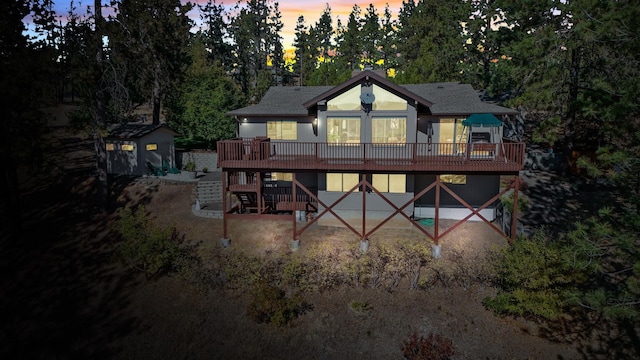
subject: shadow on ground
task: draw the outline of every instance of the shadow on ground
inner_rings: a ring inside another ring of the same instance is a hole
[[[0,300],[0,308],[3,312],[0,333],[4,345],[0,349],[0,359],[21,358],[44,359],[82,358],[93,359],[112,358],[119,350],[112,347],[113,340],[125,336],[139,325],[140,320],[132,317],[126,312],[129,290],[137,285],[138,277],[125,272],[114,259],[113,254],[118,238],[111,225],[115,215],[102,210],[96,200],[91,142],[77,137],[64,137],[48,156],[64,170],[41,180],[38,184],[23,190],[21,197],[23,225],[19,239],[3,243],[0,276],[0,286],[4,293]],[[127,179],[112,180],[111,197],[116,196],[127,184]]]

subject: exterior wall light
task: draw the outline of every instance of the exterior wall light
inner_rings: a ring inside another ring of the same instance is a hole
[[[318,136],[318,119],[316,118],[315,117],[312,123],[312,126],[313,132],[315,136]]]

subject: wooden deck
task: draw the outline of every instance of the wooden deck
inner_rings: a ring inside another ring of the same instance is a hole
[[[409,173],[458,173],[462,174],[479,173],[515,174],[524,168],[525,143],[504,143],[446,144],[439,143],[379,144],[366,143],[360,144],[342,144],[287,142],[273,142],[260,140],[228,140],[218,142],[218,166],[224,170],[239,171],[285,171],[289,172],[304,171],[332,171],[353,172],[364,171],[392,173],[396,172]]]

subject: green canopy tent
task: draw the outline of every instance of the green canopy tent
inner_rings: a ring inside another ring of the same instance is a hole
[[[463,126],[472,127],[472,126],[487,127],[499,127],[503,126],[503,123],[491,113],[479,113],[477,114],[472,114],[462,122]]]
[[[486,156],[494,157],[492,155],[498,152],[497,144],[501,143],[501,139],[495,139],[500,133],[500,129],[503,125],[503,122],[498,119],[497,117],[490,113],[477,113],[471,115],[461,122],[467,132],[467,143],[471,143],[471,152],[479,146],[483,146],[483,150],[487,148],[487,145],[479,145],[474,147],[473,144],[486,143],[496,144],[496,148],[495,151],[489,151]],[[480,129],[482,128],[490,128],[488,129]],[[483,155],[486,152],[482,152]]]

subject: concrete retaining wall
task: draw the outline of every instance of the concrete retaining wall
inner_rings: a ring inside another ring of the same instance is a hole
[[[196,170],[201,171],[205,167],[207,167],[208,171],[218,171],[221,169],[217,167],[217,161],[218,157],[216,151],[186,151],[176,149],[176,164],[179,169],[183,169],[184,167],[190,160],[195,162],[196,166]]]

